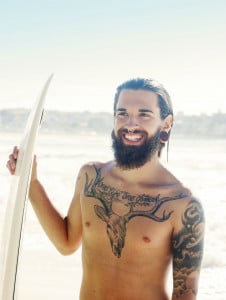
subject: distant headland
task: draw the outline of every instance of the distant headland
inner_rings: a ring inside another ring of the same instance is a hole
[[[100,134],[110,133],[113,127],[113,115],[106,112],[96,112],[96,113],[87,111],[81,112],[65,112],[48,110],[44,112],[43,122],[41,127],[41,131],[49,132],[86,133],[90,132]],[[179,137],[215,138],[226,138],[226,114],[220,112],[209,115],[204,114],[198,115],[187,115],[182,112],[175,114],[175,119],[172,134]],[[24,129],[29,113],[29,109],[10,109],[0,110],[0,131],[5,132],[16,132],[21,131]]]

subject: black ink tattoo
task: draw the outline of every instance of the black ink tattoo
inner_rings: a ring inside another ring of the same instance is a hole
[[[167,212],[164,210],[161,216],[157,215],[158,210],[165,202],[179,199],[188,196],[182,193],[175,196],[169,197],[164,197],[160,198],[160,194],[155,197],[144,194],[136,196],[132,195],[127,192],[118,190],[113,187],[109,186],[104,183],[104,177],[101,177],[101,170],[94,166],[96,172],[96,176],[94,180],[93,179],[89,180],[88,174],[86,172],[86,180],[84,192],[87,197],[92,197],[97,199],[101,202],[102,206],[94,205],[95,212],[98,217],[107,224],[107,232],[114,255],[119,258],[120,257],[125,243],[126,231],[126,225],[131,219],[137,216],[143,216],[158,222],[163,222],[169,219],[173,211]],[[125,205],[130,210],[126,214],[121,216],[114,212],[112,208],[113,202],[119,202],[119,201]]]
[[[195,278],[197,274],[200,270],[203,253],[204,235],[204,215],[202,207],[200,203],[195,200],[191,200],[183,214],[182,219],[183,229],[176,234],[173,238],[172,244],[173,246],[173,265],[174,287],[174,296],[176,298],[188,293],[192,293],[196,296],[197,290],[195,282]],[[191,275],[189,282],[188,279],[188,275]],[[193,283],[191,278],[193,278]]]

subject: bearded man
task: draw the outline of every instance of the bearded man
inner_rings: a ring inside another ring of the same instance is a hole
[[[80,293],[80,300],[193,300],[197,298],[198,283],[203,253],[204,225],[204,212],[199,200],[168,170],[160,162],[161,151],[168,141],[173,123],[173,110],[170,98],[164,87],[156,81],[151,79],[138,78],[127,81],[120,85],[117,89],[114,102],[114,128],[112,132],[112,146],[114,153],[114,160],[106,162],[98,162],[86,164],[81,168],[76,183],[74,195],[66,217],[62,217],[60,213],[56,210],[47,195],[37,176],[37,163],[35,158],[32,173],[29,194],[30,201],[47,235],[59,251],[65,255],[73,253],[82,244],[82,255],[83,275]],[[10,172],[14,173],[19,149],[15,147],[7,164]],[[172,296],[167,291],[167,278],[172,263],[173,274]]]

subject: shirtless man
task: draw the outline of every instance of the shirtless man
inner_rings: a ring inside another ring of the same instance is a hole
[[[119,86],[115,95],[114,112],[114,128],[112,134],[112,143],[115,159],[106,163],[96,162],[86,164],[81,168],[76,183],[74,195],[66,217],[62,217],[50,201],[37,176],[37,163],[35,158],[30,185],[29,198],[40,222],[49,238],[60,252],[65,255],[71,254],[82,244],[83,277],[80,293],[80,300],[191,300],[196,299],[198,287],[198,281],[203,253],[204,219],[203,209],[199,201],[161,164],[159,159],[162,148],[169,137],[170,132],[173,122],[173,112],[170,98],[164,87],[154,80],[140,79],[134,79],[126,82]],[[19,150],[15,147],[6,165],[13,175],[15,169],[16,161]],[[173,269],[173,278],[172,297],[168,295],[166,286],[167,276],[172,262]]]

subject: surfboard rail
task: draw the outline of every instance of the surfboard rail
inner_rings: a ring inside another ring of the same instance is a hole
[[[3,232],[1,252],[1,264],[0,299],[5,300],[12,300],[16,299],[17,289],[16,290],[17,280],[17,276],[19,264],[19,259],[22,243],[23,231],[27,202],[30,179],[34,153],[39,127],[40,127],[44,110],[44,105],[47,92],[51,81],[53,77],[53,73],[45,83],[38,98],[30,112],[19,147],[19,151],[15,173],[12,177],[10,187],[9,196],[5,216],[5,220],[3,228]]]

